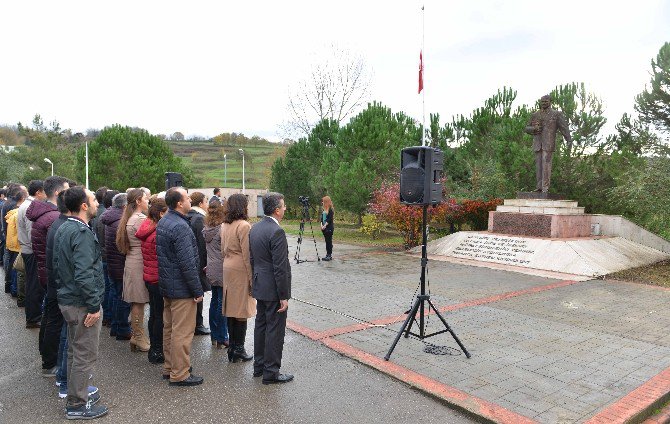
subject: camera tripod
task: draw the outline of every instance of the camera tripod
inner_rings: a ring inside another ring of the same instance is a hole
[[[320,262],[317,245],[314,234],[309,211],[309,204],[307,200],[301,201],[303,208],[301,220],[299,228],[298,243],[297,241],[296,252],[294,258],[297,264],[305,262],[311,262],[311,260],[300,259],[300,254],[306,222],[309,222],[311,234],[313,239],[317,258],[317,261]]]
[[[426,294],[425,283],[426,270],[428,261],[427,256],[427,211],[428,205],[424,205],[423,210],[422,231],[423,235],[422,244],[422,250],[420,286],[420,293],[416,298],[410,311],[403,325],[397,334],[395,340],[384,358],[387,362],[388,361],[400,338],[403,333],[407,339],[410,334],[422,340],[426,338],[447,332],[450,333],[467,358],[471,356],[439,311],[431,301],[429,294]],[[427,305],[429,314],[432,309],[446,329],[429,334],[426,334],[425,323],[425,311]],[[411,327],[417,321],[416,314],[419,313],[418,323],[419,329],[419,334],[411,332]]]

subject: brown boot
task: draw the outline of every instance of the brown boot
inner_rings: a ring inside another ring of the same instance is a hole
[[[143,314],[137,314],[133,313],[131,316],[131,326],[132,336],[130,340],[130,347],[133,352],[137,351],[144,352],[148,352],[150,348],[150,344],[145,335],[143,329]]]

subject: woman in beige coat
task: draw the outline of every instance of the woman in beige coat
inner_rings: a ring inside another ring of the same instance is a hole
[[[224,205],[225,209],[223,223],[221,227],[221,249],[223,260],[223,291],[222,314],[228,317],[229,344],[228,357],[230,362],[248,361],[253,359],[253,355],[248,354],[244,348],[247,326],[247,319],[255,315],[256,307],[256,301],[251,295],[251,269],[249,245],[249,233],[251,226],[247,219],[247,198],[242,194],[234,194],[228,198]]]
[[[126,255],[123,279],[123,300],[131,304],[131,326],[132,334],[130,342],[131,351],[147,352],[150,348],[150,344],[143,330],[145,304],[149,302],[149,294],[143,278],[143,258],[141,250],[141,242],[135,235],[144,220],[148,211],[148,195],[141,189],[131,189],[127,196],[128,203],[119,224],[116,236],[116,243],[120,252]]]

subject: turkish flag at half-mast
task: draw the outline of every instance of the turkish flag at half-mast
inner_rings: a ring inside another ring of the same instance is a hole
[[[418,94],[419,92],[420,94],[423,89],[423,66],[422,55],[422,51],[420,51],[420,60],[419,71]]]

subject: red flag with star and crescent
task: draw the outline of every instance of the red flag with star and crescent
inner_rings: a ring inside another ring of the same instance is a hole
[[[422,55],[422,51],[420,51],[420,61],[419,68],[418,87],[418,93],[420,94],[423,89],[423,66]]]

